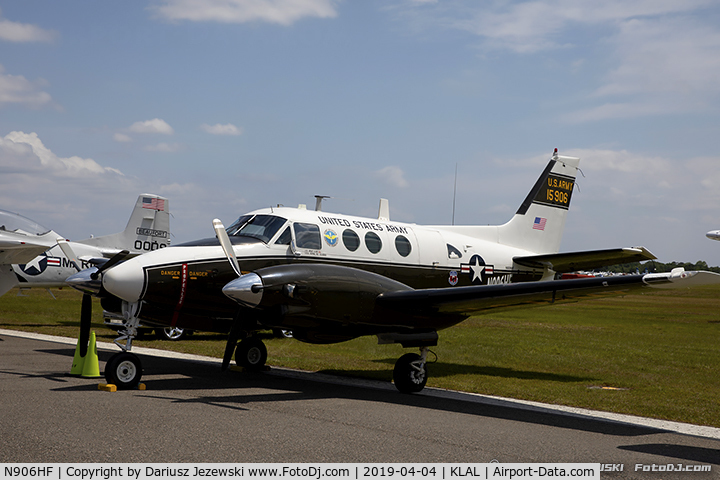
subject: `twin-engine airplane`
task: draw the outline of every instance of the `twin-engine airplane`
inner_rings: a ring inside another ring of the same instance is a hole
[[[229,333],[222,368],[228,367],[234,350],[236,363],[251,370],[264,366],[268,353],[257,332],[270,329],[290,330],[296,340],[318,344],[340,342],[366,335],[377,335],[380,344],[396,343],[420,349],[420,354],[407,353],[398,360],[393,371],[394,384],[402,392],[416,392],[424,388],[428,377],[426,362],[429,347],[437,345],[438,331],[456,324],[471,316],[502,308],[538,306],[624,292],[636,287],[690,285],[700,283],[720,283],[720,274],[678,270],[671,273],[563,280],[553,280],[560,273],[656,258],[643,247],[557,254],[573,190],[579,159],[557,155],[557,150],[512,219],[501,226],[423,226],[390,221],[387,201],[381,201],[378,218],[365,218],[297,208],[268,208],[247,213],[226,229],[218,219],[213,222],[217,238],[210,238],[151,252],[118,264],[120,257],[107,263],[116,264],[78,273],[67,282],[84,293],[83,315],[89,318],[90,295],[100,296],[103,309],[124,314],[126,329],[115,342],[123,350],[107,361],[105,379],[123,389],[137,386],[143,370],[139,359],[130,352],[138,323]]]
[[[66,286],[65,279],[79,271],[90,267],[91,263],[109,259],[124,249],[131,256],[170,246],[169,203],[166,198],[151,194],[141,194],[137,200],[125,230],[119,233],[73,242],[68,242],[55,232],[27,218],[17,214],[0,210],[0,296],[15,286],[22,288],[50,288]],[[73,254],[66,255],[58,242],[70,244]]]

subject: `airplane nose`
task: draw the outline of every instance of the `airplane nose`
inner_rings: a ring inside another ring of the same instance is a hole
[[[133,260],[130,260],[113,267],[102,273],[102,284],[106,291],[117,297],[130,303],[138,302],[141,298],[144,285],[144,272],[142,266]]]

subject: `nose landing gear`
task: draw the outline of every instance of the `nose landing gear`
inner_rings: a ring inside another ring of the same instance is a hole
[[[123,302],[122,307],[122,311],[124,319],[124,329],[119,332],[120,336],[113,342],[124,351],[115,354],[107,362],[105,368],[105,378],[108,383],[117,386],[118,389],[132,389],[137,387],[142,376],[142,364],[139,358],[135,354],[131,353],[133,339],[138,336],[139,316],[141,306],[140,302],[134,303]]]

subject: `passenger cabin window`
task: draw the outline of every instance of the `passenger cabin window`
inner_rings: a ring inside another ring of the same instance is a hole
[[[449,244],[447,244],[448,258],[451,259],[457,259],[462,258],[462,254],[458,249],[453,246]]]
[[[382,249],[382,242],[379,236],[373,232],[367,232],[365,236],[365,244],[368,249],[371,253],[376,254]]]
[[[298,223],[294,223],[293,226],[295,234],[297,248],[321,250],[321,236],[319,226],[312,224]]]
[[[348,250],[352,252],[356,251],[359,247],[360,243],[360,238],[353,230],[345,229],[342,235],[343,244]]]
[[[395,246],[398,253],[403,257],[407,257],[411,253],[412,247],[409,241],[406,237],[402,235],[398,235],[395,239]]]
[[[241,217],[232,225],[226,229],[229,236],[243,236],[256,238],[266,243],[268,242],[286,222],[285,218],[269,215],[257,215],[253,216],[247,215]]]

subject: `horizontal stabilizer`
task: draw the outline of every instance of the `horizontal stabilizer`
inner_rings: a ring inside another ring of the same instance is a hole
[[[513,261],[519,265],[532,268],[548,268],[558,273],[563,273],[600,268],[612,265],[652,260],[657,258],[644,247],[632,247],[630,248],[623,248],[563,253],[522,256],[513,257]]]

